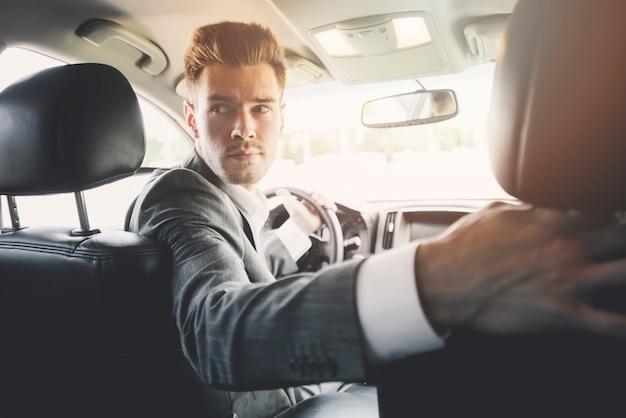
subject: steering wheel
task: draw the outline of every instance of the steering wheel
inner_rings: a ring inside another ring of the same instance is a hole
[[[303,262],[297,262],[302,271],[317,271],[326,264],[333,264],[343,260],[344,246],[341,225],[335,212],[324,208],[314,201],[309,193],[303,190],[291,187],[280,187],[265,191],[265,195],[269,200],[277,196],[276,191],[279,189],[284,189],[288,191],[298,199],[310,205],[319,215],[324,225],[320,229],[311,235],[313,246],[306,255],[302,257]],[[271,210],[267,221],[264,226],[265,229],[277,229],[289,216],[285,208],[280,204]]]

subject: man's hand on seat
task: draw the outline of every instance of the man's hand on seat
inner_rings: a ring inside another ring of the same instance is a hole
[[[439,333],[446,333],[458,327],[498,334],[518,334],[556,329],[584,330],[609,335],[626,337],[626,317],[589,305],[587,296],[603,286],[626,285],[626,228],[611,219],[583,215],[579,213],[517,205],[496,204],[464,218],[449,229],[446,235],[419,245],[416,260],[416,280],[426,315]]]

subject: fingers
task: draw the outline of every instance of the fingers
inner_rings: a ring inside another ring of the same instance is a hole
[[[587,296],[591,295],[593,291],[599,290],[604,288],[609,289],[613,292],[620,287],[624,288],[626,296],[626,259],[619,259],[614,261],[591,264],[583,269],[581,273],[569,277],[574,283],[573,290],[577,301],[563,311],[569,317],[572,328],[617,337],[626,337],[626,316],[622,313],[608,311],[602,306],[592,306],[586,303]]]
[[[581,228],[598,228],[602,227],[616,224],[616,219],[614,213],[605,212],[603,213],[583,213],[576,211],[568,211],[567,213],[571,221],[576,227]]]
[[[311,196],[312,200],[320,206],[327,210],[333,211],[337,212],[337,207],[334,201],[325,196],[324,196],[316,191],[312,191]]]
[[[543,208],[533,208],[532,214],[546,232],[550,231],[551,236],[561,240],[580,243],[585,256],[588,261],[603,261],[626,257],[626,226],[618,223],[613,213],[583,213],[576,211],[565,211]]]
[[[582,303],[574,307],[575,311],[570,313],[573,319],[572,323],[574,328],[583,331],[587,331],[608,336],[626,338],[626,316],[616,313],[603,310]]]
[[[568,211],[547,208],[535,207],[525,204],[515,205],[503,203],[495,203],[487,206],[461,222],[465,223],[483,218],[490,218],[491,225],[495,225],[494,217],[499,218],[499,225],[500,229],[522,230],[531,231],[528,229],[535,226],[537,234],[543,235],[545,240],[552,239],[560,240],[561,242],[580,243],[587,259],[597,261],[626,257],[626,226],[617,222],[613,213],[584,213],[577,211]]]
[[[301,230],[307,234],[310,234],[319,229],[323,224],[321,217],[311,205],[295,196],[286,189],[278,189],[275,194],[283,199],[283,205],[288,213],[290,218]]]
[[[293,197],[293,195],[287,189],[283,188],[280,188],[275,191],[275,194],[284,198]]]
[[[291,194],[287,189],[281,189],[283,188],[275,190],[275,194],[276,196],[281,198],[280,203],[284,205],[286,209],[290,212],[290,210],[293,206],[293,201],[297,198]]]
[[[608,260],[626,257],[626,227],[618,224],[614,224],[609,226],[581,231],[580,235],[582,241],[587,248],[591,259],[596,260]]]
[[[337,207],[334,201],[326,196],[316,191],[312,191],[310,195],[312,201],[323,208],[327,210],[333,211],[337,211]],[[276,190],[276,195],[282,197],[286,199],[289,198],[298,199],[290,193],[289,190],[282,188]],[[315,209],[310,208],[311,212]]]
[[[586,293],[603,287],[623,285],[626,289],[626,259],[622,258],[617,260],[591,264],[582,269],[580,273],[571,279],[577,281],[576,287],[580,293]]]
[[[295,216],[298,212],[302,204],[298,201],[296,196],[292,195],[287,189],[277,189],[275,193],[278,196],[282,198],[282,203],[285,208],[290,215],[291,216]]]

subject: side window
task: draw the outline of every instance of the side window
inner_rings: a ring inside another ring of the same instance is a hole
[[[183,129],[174,120],[170,118],[162,111],[149,102],[139,97],[139,101],[144,121],[144,125],[146,140],[146,154],[141,167],[148,168],[167,168],[177,164],[185,157],[192,147],[192,140]]]
[[[8,48],[0,53],[0,90],[2,90],[7,86],[21,78],[46,68],[62,65],[64,64],[57,60],[48,57],[28,50],[17,48]]]
[[[146,141],[146,155],[142,164],[142,170],[137,175],[100,187],[85,191],[85,198],[91,226],[98,228],[122,228],[126,212],[130,204],[144,185],[153,168],[165,168],[173,166],[182,160],[191,147],[191,140],[183,128],[164,112],[143,98],[138,97],[144,121]],[[22,224],[26,226],[34,226],[41,224],[78,225],[78,217],[73,194],[61,194],[54,196],[16,196],[17,205]],[[0,54],[0,90],[21,78],[43,69],[66,64],[65,63],[25,49],[15,48],[8,48]],[[5,196],[0,196],[0,228],[11,224]]]

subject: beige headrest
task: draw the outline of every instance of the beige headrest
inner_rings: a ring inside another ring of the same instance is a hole
[[[544,206],[590,210],[626,210],[626,0],[520,0],[513,14],[498,58],[490,111],[488,133],[493,170],[502,187],[509,193],[525,201]]]

